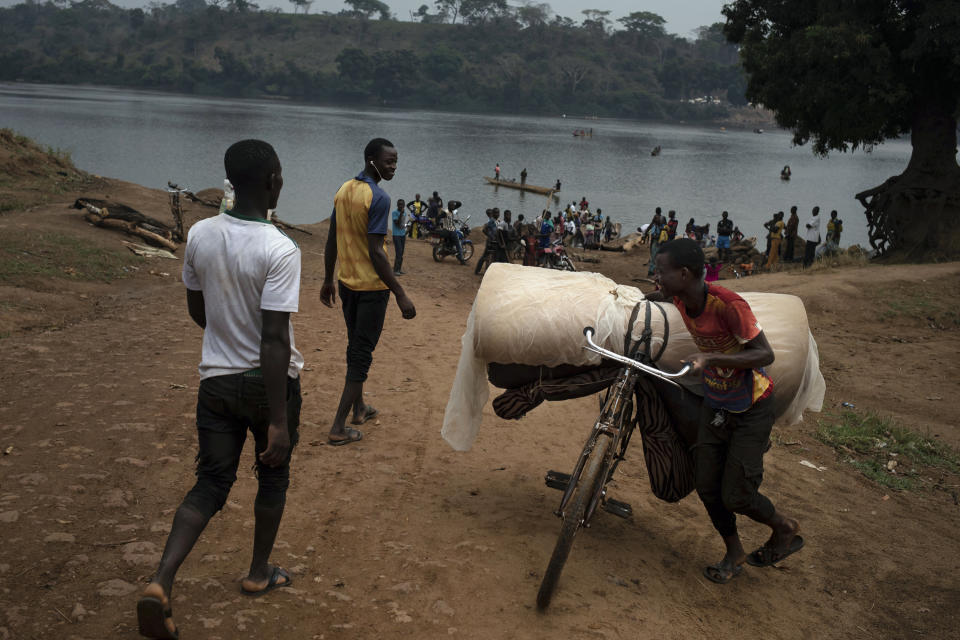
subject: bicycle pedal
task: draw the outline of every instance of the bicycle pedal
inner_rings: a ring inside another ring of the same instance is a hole
[[[633,514],[632,506],[628,503],[613,499],[607,498],[603,503],[603,509],[609,513],[624,518],[631,518]]]
[[[545,479],[546,485],[551,488],[563,491],[566,490],[570,480],[570,474],[568,474],[551,470],[547,472]]]

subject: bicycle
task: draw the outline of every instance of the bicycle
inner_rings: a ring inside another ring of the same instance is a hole
[[[582,528],[588,528],[598,507],[617,516],[628,518],[633,515],[630,504],[606,497],[606,485],[612,479],[618,465],[623,460],[636,423],[633,417],[633,404],[634,390],[641,373],[657,377],[679,387],[675,380],[687,374],[691,367],[687,363],[676,373],[667,373],[636,360],[602,348],[593,341],[594,328],[585,326],[586,349],[624,365],[613,384],[607,391],[601,410],[571,474],[549,470],[546,476],[546,483],[549,487],[562,490],[563,496],[555,514],[562,519],[561,530],[542,581],[537,597],[537,607],[542,610],[548,606],[572,546],[575,535]]]

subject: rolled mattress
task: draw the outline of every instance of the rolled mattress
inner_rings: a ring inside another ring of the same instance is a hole
[[[656,365],[669,372],[680,369],[681,361],[698,350],[673,304],[648,302],[637,288],[620,285],[597,273],[572,273],[499,263],[489,266],[476,296],[461,343],[461,357],[444,418],[443,437],[457,450],[469,450],[479,428],[481,412],[489,393],[485,371],[487,362],[553,366],[598,364],[601,356],[585,350],[584,326],[595,327],[595,342],[614,352],[624,354],[626,333],[635,309],[640,304],[631,332],[633,342],[640,338],[649,311],[653,355],[663,352]],[[819,370],[818,348],[809,330],[803,302],[795,296],[769,293],[740,293],[752,308],[775,353],[775,361],[767,370],[775,384],[775,412],[778,418],[791,424],[800,420],[804,409],[820,411],[826,386]],[[693,391],[701,394],[698,379],[681,381]]]

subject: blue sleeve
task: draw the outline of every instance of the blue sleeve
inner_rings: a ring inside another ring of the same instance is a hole
[[[390,199],[383,191],[374,191],[373,197],[368,214],[368,224],[367,233],[375,235],[387,235],[388,231],[388,222],[390,219]]]

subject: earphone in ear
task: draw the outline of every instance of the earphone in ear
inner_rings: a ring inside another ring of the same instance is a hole
[[[378,168],[374,162],[375,161],[369,161],[369,164],[374,168],[377,173],[379,178],[382,180],[383,178],[381,173]]]

